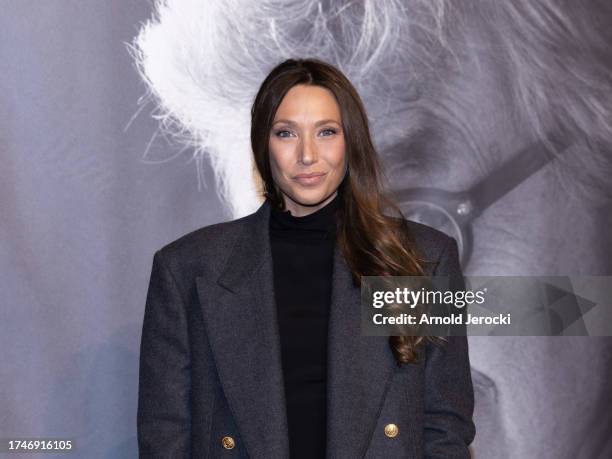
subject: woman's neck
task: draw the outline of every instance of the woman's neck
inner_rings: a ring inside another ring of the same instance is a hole
[[[296,234],[304,236],[308,235],[313,236],[327,236],[335,234],[336,220],[337,210],[341,199],[337,193],[332,199],[323,206],[312,212],[303,216],[293,216],[289,210],[283,211],[277,208],[272,208],[270,219],[270,227],[273,233],[277,234],[281,233],[285,234]]]

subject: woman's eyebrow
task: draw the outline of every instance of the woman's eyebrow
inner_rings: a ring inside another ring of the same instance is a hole
[[[324,124],[330,123],[334,123],[340,125],[340,124],[337,120],[333,119],[325,119],[317,121],[313,126],[317,127]],[[284,123],[288,125],[293,126],[298,125],[295,121],[287,119],[279,119],[274,122],[273,125],[275,125],[279,123]]]

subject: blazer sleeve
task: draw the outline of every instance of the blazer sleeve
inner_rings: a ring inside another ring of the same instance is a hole
[[[471,376],[467,336],[447,336],[444,343],[433,343],[428,340],[426,346],[425,379],[425,413],[424,432],[425,458],[471,458],[468,446],[475,438],[475,426],[473,422],[474,394]],[[459,261],[457,243],[453,237],[447,237],[447,243],[442,251],[439,263],[433,274],[437,276],[449,276],[450,290],[465,290],[465,284]]]
[[[137,429],[139,458],[170,457],[177,458],[190,456],[190,353],[186,305],[182,298],[174,277],[164,262],[160,250],[154,254],[144,314],[140,352]]]

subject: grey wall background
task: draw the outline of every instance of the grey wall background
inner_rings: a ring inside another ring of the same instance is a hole
[[[146,92],[124,44],[135,37],[142,22],[150,17],[153,5],[145,1],[3,0],[0,5],[0,290],[0,436],[64,436],[77,439],[78,457],[136,457],[136,405],[139,338],[152,255],[160,246],[195,228],[229,218],[226,207],[217,198],[212,170],[204,166],[206,186],[199,191],[191,151],[158,134],[149,104],[139,112],[138,99]],[[497,340],[479,337],[470,341],[477,386],[477,438],[474,447],[477,457],[512,457],[514,451],[531,452],[533,457],[603,457],[611,451],[610,403],[611,349],[609,338]],[[518,274],[612,274],[610,247],[610,205],[588,208],[577,202],[563,202],[554,218],[544,219],[554,213],[557,195],[533,180],[474,232],[484,243],[475,248],[476,263],[467,274],[495,274],[510,266]],[[438,149],[459,154],[448,158],[453,177],[432,173],[431,182],[461,188],[472,179],[459,150],[442,145],[434,120],[428,120]],[[521,246],[528,236],[546,233],[562,224],[575,227],[589,217],[589,231],[566,232],[566,238]],[[500,241],[515,240],[529,256],[515,263],[508,252],[492,253],[491,246]],[[393,183],[417,182],[422,174],[409,166],[392,173]],[[481,126],[480,132],[487,133],[488,107],[482,103]],[[492,136],[493,150],[505,152],[501,134]],[[576,250],[565,253],[557,248],[577,242]],[[423,139],[405,145],[426,150]],[[522,214],[535,216],[515,225]],[[570,273],[575,260],[587,260]],[[516,134],[506,130],[504,135],[515,140]]]
[[[213,189],[212,177],[200,192],[188,152],[160,137],[155,137],[145,159],[143,155],[158,125],[150,118],[148,106],[129,123],[138,109],[137,100],[145,91],[123,42],[132,40],[138,25],[151,11],[147,1],[0,1],[0,272],[0,436],[65,436],[77,439],[79,457],[136,457],[135,425],[139,343],[145,297],[153,251],[184,232],[225,218]]]

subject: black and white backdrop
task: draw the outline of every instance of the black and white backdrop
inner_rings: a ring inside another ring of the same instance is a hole
[[[80,457],[134,457],[136,453],[136,405],[139,343],[146,291],[154,250],[197,227],[246,215],[259,206],[250,160],[249,109],[258,84],[274,65],[288,57],[319,57],[341,67],[362,94],[391,188],[398,194],[408,217],[432,223],[460,239],[465,275],[612,275],[612,4],[607,1],[363,0],[359,1],[185,0],[147,1],[125,0],[0,0],[0,437],[75,437]],[[612,458],[612,340],[607,337],[469,337],[475,393],[477,434],[472,450],[475,458]],[[441,221],[433,208],[457,205],[456,196],[472,199],[465,222]],[[414,209],[416,195],[430,201],[428,209]],[[424,187],[460,194],[421,195]]]

